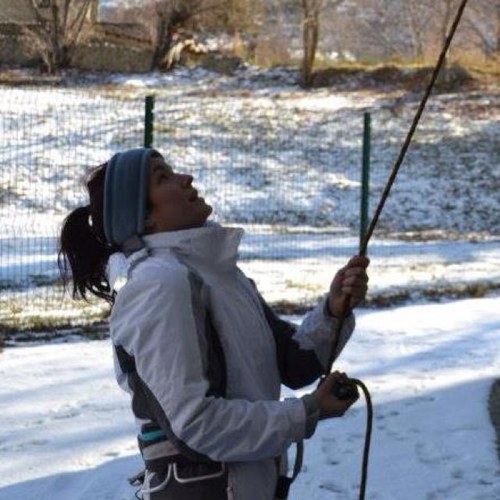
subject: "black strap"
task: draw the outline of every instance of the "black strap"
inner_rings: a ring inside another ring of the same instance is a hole
[[[303,461],[304,446],[303,441],[296,442],[296,450],[295,461],[293,471],[291,477],[279,475],[278,479],[275,495],[276,500],[286,500],[288,497],[290,488],[293,483],[300,472],[302,467]]]
[[[279,476],[275,496],[276,500],[286,500],[288,497],[290,487],[293,481],[293,479],[285,476]]]

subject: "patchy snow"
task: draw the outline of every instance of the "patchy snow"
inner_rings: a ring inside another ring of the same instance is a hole
[[[357,249],[362,121],[364,111],[373,114],[371,208],[375,206],[416,108],[415,96],[322,89],[304,92],[297,85],[296,72],[278,68],[268,71],[246,66],[230,78],[202,70],[178,70],[169,74],[91,76],[78,88],[0,88],[0,163],[11,167],[0,169],[0,321],[17,314],[56,315],[79,323],[84,315],[61,304],[59,310],[42,310],[48,284],[56,279],[56,237],[63,215],[85,199],[79,182],[88,168],[106,160],[113,152],[142,144],[144,94],[156,93],[155,145],[181,170],[191,172],[207,200],[214,205],[214,219],[247,228],[241,250],[242,268],[255,279],[267,300],[307,304],[325,292],[333,274]],[[492,293],[488,298],[418,305],[359,311],[357,331],[338,367],[368,383],[375,403],[375,421],[367,499],[375,500],[490,500],[500,498],[499,475],[492,430],[486,412],[487,390],[499,371],[499,298]],[[500,224],[498,198],[500,187],[500,95],[496,89],[432,97],[369,248],[371,296],[406,294],[419,300],[425,291],[467,286],[499,288],[500,280]],[[126,500],[134,498],[125,478],[140,469],[128,399],[113,381],[110,340],[91,342],[67,335],[64,342],[6,348],[0,356],[0,500]],[[315,436],[306,444],[306,464],[292,491],[291,500],[356,499],[365,420],[361,402],[342,419],[321,423]],[[12,287],[37,285],[7,304]]]
[[[500,281],[500,246],[498,241],[476,243],[465,241],[446,242],[442,241],[418,242],[407,242],[374,239],[369,246],[370,268],[370,284],[369,297],[385,297],[403,292],[414,299],[420,298],[426,289],[443,290],[481,284],[487,288],[495,288]],[[343,236],[326,239],[321,235],[294,235],[280,235],[273,238],[281,238],[281,248],[283,253],[276,256],[272,238],[259,238],[259,234],[243,239],[242,256],[248,255],[248,259],[241,262],[242,269],[255,279],[267,300],[275,303],[284,300],[293,304],[302,303],[310,304],[326,290],[335,270],[344,265],[348,257],[356,254],[358,243],[356,239]],[[311,252],[307,258],[302,257],[305,251]],[[271,255],[266,257],[266,247]]]
[[[494,443],[494,434],[486,410],[488,390],[500,367],[500,299],[496,297],[392,308],[381,311],[359,310],[357,331],[338,363],[338,368],[364,381],[371,391],[375,412],[367,496],[371,500],[490,500],[500,497],[500,476]],[[55,343],[8,348],[0,355],[0,407],[0,499],[45,500],[133,500],[133,491],[125,479],[139,470],[141,465],[136,449],[135,430],[127,396],[119,390],[114,380],[110,341],[88,341],[67,339],[67,343]],[[290,500],[357,499],[365,420],[364,404],[359,402],[341,419],[321,422],[314,436],[306,442],[305,465],[292,489]],[[283,397],[295,394],[284,387]],[[301,395],[313,387],[295,393]]]
[[[373,126],[370,207],[374,210],[416,107],[414,95],[399,99],[383,93],[350,92],[319,89],[304,93],[294,82],[297,73],[281,68],[266,71],[246,66],[234,76],[221,76],[203,69],[182,69],[166,74],[90,76],[87,84],[72,89],[0,87],[0,163],[13,166],[0,170],[0,236],[3,248],[0,260],[2,283],[24,285],[43,275],[48,280],[56,278],[55,241],[63,215],[86,199],[80,182],[89,168],[108,159],[113,152],[143,143],[143,94],[156,93],[155,144],[179,170],[194,173],[195,182],[214,208],[214,218],[224,223],[249,225],[249,233],[271,226],[278,238],[265,238],[276,259],[290,258],[300,247],[309,258],[310,230],[324,232],[314,240],[333,250],[340,241],[330,238],[333,231],[351,239],[358,232],[362,122],[364,112],[371,112]],[[500,187],[500,95],[495,90],[433,96],[383,212],[375,237],[394,233],[432,231],[438,241],[456,232],[464,241],[499,235],[498,194]],[[303,244],[298,237],[285,256],[281,249],[282,228],[305,227]],[[34,263],[42,260],[46,263],[33,270]],[[17,263],[22,254],[24,265]]]
[[[86,169],[106,160],[114,151],[142,144],[143,95],[137,85],[157,94],[155,112],[155,144],[179,169],[191,172],[214,206],[217,217],[225,222],[348,227],[355,230],[358,220],[362,118],[364,112],[371,112],[373,124],[371,207],[376,205],[416,107],[416,102],[401,103],[383,94],[322,90],[303,92],[284,80],[282,72],[276,72],[276,83],[266,71],[267,82],[258,72],[254,84],[250,68],[242,72],[242,78],[217,76],[200,68],[195,71],[180,70],[173,74],[113,75],[107,81],[128,89],[126,96],[65,89],[38,90],[0,88],[1,129],[5,139],[0,155],[1,161],[16,163],[15,178],[12,171],[3,171],[1,181],[8,189],[7,201],[28,215],[39,212],[64,213],[84,196],[78,184]],[[380,227],[388,232],[433,229],[500,234],[500,223],[494,209],[500,184],[500,147],[498,143],[500,96],[493,94],[471,94],[433,96],[380,222]],[[10,216],[3,204],[0,216]],[[38,188],[33,191],[33,178]]]

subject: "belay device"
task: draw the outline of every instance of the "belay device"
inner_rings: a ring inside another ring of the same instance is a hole
[[[360,245],[359,256],[366,256],[368,243],[372,235],[389,194],[406,154],[439,73],[446,59],[446,55],[461,19],[468,0],[462,0],[433,72],[430,80],[399,154],[396,160],[373,217]],[[360,380],[352,378],[346,384],[338,381],[333,385],[332,392],[338,399],[345,400],[351,399],[357,395],[357,387],[361,389],[365,396],[367,405],[367,421],[362,466],[359,500],[364,500],[366,490],[368,463],[372,427],[373,413],[371,400],[368,389]],[[343,305],[343,313],[332,332],[335,340],[331,356],[322,380],[331,372],[337,348],[341,330],[348,310],[350,297],[346,296]]]

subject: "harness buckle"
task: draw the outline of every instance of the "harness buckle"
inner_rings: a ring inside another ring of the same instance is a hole
[[[181,484],[187,484],[205,480],[218,478],[223,476],[226,472],[226,467],[224,463],[220,463],[220,470],[208,474],[200,475],[189,477],[183,477],[179,475],[178,464],[174,462],[172,465],[173,472],[173,476],[176,481]]]

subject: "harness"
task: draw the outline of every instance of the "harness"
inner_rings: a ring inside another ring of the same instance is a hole
[[[153,488],[142,488],[142,493],[151,493],[155,490],[160,491],[167,486],[170,481],[173,480],[182,485],[194,483],[223,477],[227,475],[227,468],[224,463],[216,462],[194,462],[184,457],[168,439],[166,433],[160,428],[154,424],[147,424],[142,427],[141,432],[138,437],[139,448],[145,464],[146,471],[154,473],[163,474],[166,472],[165,478],[158,485]]]

